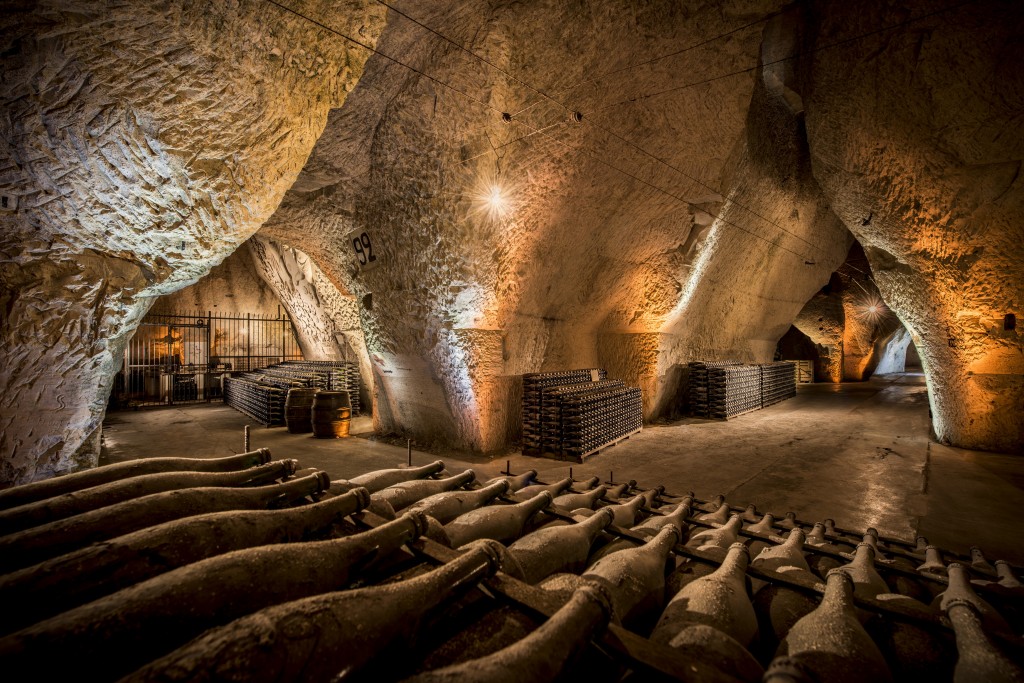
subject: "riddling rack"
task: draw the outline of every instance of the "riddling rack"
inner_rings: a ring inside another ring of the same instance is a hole
[[[640,389],[625,386],[621,380],[609,380],[604,369],[586,369],[549,373],[536,373],[524,375],[523,418],[523,453],[579,461],[641,430],[642,426],[642,406]]]
[[[284,425],[284,405],[289,388],[310,388],[334,391],[348,391],[350,398],[353,416],[360,414],[358,365],[350,361],[288,361],[259,370],[224,378],[224,401],[230,406],[266,426]]]
[[[690,410],[696,416],[720,419],[726,419],[772,405],[796,395],[795,369],[793,363],[784,361],[762,364],[744,364],[726,361],[722,362],[690,362]]]

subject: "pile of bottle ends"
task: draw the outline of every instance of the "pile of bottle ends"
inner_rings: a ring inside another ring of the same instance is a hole
[[[534,470],[479,482],[473,469],[450,474],[440,460],[418,467],[377,470],[343,481],[261,450],[218,459],[154,458],[120,463],[0,491],[0,660],[9,679],[290,681],[368,680],[447,681],[662,680],[767,683],[802,681],[1021,681],[1024,592],[1014,567],[973,547],[969,556],[941,550],[920,537],[914,542],[844,529],[827,519],[813,524],[790,513],[782,516],[658,487],[640,488],[636,482],[538,481]]]
[[[580,462],[642,430],[643,421],[641,392],[639,388],[626,386],[621,380],[608,379],[604,369],[582,369],[548,373],[531,373],[523,376],[523,394],[522,417],[524,454]]]
[[[286,361],[282,363],[224,378],[224,400],[226,404],[265,426],[279,426],[285,424],[284,408],[288,390],[292,388],[309,388],[348,392],[353,416],[360,415],[360,383],[358,365],[351,361]]]

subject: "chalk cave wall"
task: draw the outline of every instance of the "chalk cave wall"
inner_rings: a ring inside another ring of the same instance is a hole
[[[157,4],[53,1],[14,3],[0,17],[3,68],[0,80],[0,190],[14,210],[0,213],[0,302],[5,313],[0,340],[4,353],[0,381],[0,483],[21,483],[96,463],[100,422],[125,343],[154,299],[196,281],[240,245],[270,216],[302,167],[331,109],[341,104],[362,70],[367,52],[311,31],[306,23],[265,2],[202,3],[178,0]],[[307,0],[302,6],[372,45],[383,25],[383,7],[371,2]]]
[[[275,291],[261,278],[257,275],[247,249],[243,248],[231,253],[223,262],[212,268],[208,274],[193,284],[156,300],[148,312],[155,314],[187,314],[211,312],[215,314],[243,314],[250,313],[276,317],[282,312],[281,303]]]
[[[362,328],[378,428],[483,451],[499,449],[518,436],[518,374],[595,365],[644,388],[646,417],[671,413],[689,359],[770,360],[779,338],[845,259],[853,234],[864,247],[881,293],[921,351],[938,438],[963,446],[1007,450],[1021,448],[1024,357],[1019,331],[1001,329],[1003,316],[1022,308],[1022,185],[1022,7],[1014,1],[988,0],[952,10],[937,2],[795,3],[749,0],[684,7],[676,3],[448,2],[422,2],[409,12],[519,79],[510,79],[395,13],[375,3],[304,1],[301,9],[434,77],[435,81],[328,36],[265,2],[207,6],[180,1],[158,6],[40,3],[4,16],[4,128],[0,191],[18,198],[17,212],[0,214],[0,295],[8,313],[0,404],[4,481],[26,481],[95,462],[95,435],[120,349],[153,298],[193,283],[258,230],[280,259],[308,258],[318,299],[318,277],[345,299],[330,317],[336,333]],[[357,262],[351,239],[365,232],[378,260],[368,269]],[[283,302],[310,283],[305,276],[278,289]],[[486,199],[496,187],[505,199],[505,211],[488,211]],[[317,352],[337,353],[342,341],[328,333]],[[616,73],[642,58],[675,56]]]

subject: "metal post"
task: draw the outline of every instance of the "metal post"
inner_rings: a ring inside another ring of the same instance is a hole
[[[572,479],[573,477],[573,470],[572,466],[570,466],[569,471],[569,478]]]
[[[609,480],[609,484],[614,484],[614,482],[613,471],[610,471]]]
[[[252,371],[251,362],[251,313],[247,313],[246,324],[246,346],[247,356],[246,371]]]
[[[407,439],[408,466],[411,468],[412,466],[412,458],[411,439]]]
[[[250,452],[250,426],[245,424],[244,429],[244,443],[243,452],[245,453]]]

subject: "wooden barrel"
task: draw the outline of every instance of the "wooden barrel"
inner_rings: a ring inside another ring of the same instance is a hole
[[[315,438],[341,438],[349,436],[351,407],[348,391],[319,391],[314,395],[312,407],[312,428]]]
[[[291,433],[308,433],[313,430],[312,421],[312,407],[316,388],[289,388],[286,398],[284,411],[287,430]]]

